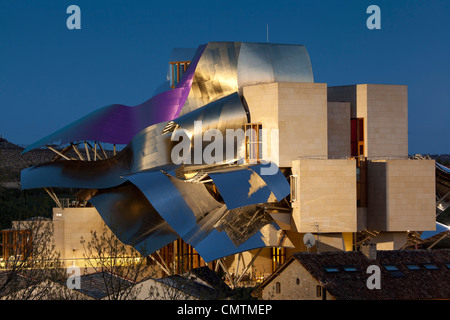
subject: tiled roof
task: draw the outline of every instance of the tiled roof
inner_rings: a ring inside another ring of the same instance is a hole
[[[80,285],[81,289],[78,289],[78,291],[91,297],[95,299],[101,299],[112,293],[111,290],[113,290],[111,286],[114,286],[115,290],[123,290],[129,286],[133,284],[132,282],[116,276],[110,273],[104,272],[100,272],[98,273],[93,273],[80,276]]]
[[[362,300],[366,299],[373,300],[383,300],[436,299],[450,299],[450,250],[445,249],[437,250],[413,250],[391,251],[378,251],[376,260],[370,260],[361,252],[335,252],[313,253],[295,253],[292,258],[299,261],[319,282],[329,293],[337,299],[350,300]],[[368,289],[366,280],[372,275],[366,271],[370,265],[380,266],[381,276],[380,281],[382,289]],[[357,271],[346,271],[343,266],[354,266]],[[325,267],[335,267],[338,272],[328,272]],[[437,267],[428,269],[425,264],[431,264]],[[418,266],[409,269],[408,265]]]
[[[199,299],[204,299],[213,300],[226,298],[232,294],[230,287],[223,282],[217,274],[207,267],[201,267],[189,271],[189,275],[176,275],[156,280],[173,287]]]

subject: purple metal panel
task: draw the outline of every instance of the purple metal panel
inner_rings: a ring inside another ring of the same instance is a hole
[[[42,139],[27,147],[22,153],[25,153],[33,149],[41,147],[48,144],[58,143],[63,144],[71,142],[87,140],[115,144],[127,144],[138,132],[147,127],[154,124],[175,119],[179,114],[189,94],[191,87],[193,78],[197,64],[206,46],[199,47],[195,56],[190,66],[178,84],[175,89],[161,93],[138,105],[133,107],[117,104],[107,106],[93,112],[52,134]]]

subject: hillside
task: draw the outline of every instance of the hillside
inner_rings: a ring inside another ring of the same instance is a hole
[[[0,138],[0,182],[5,187],[18,187],[20,180],[20,171],[28,167],[51,161],[56,155],[54,152],[48,149],[36,149],[21,155],[24,148],[10,142],[3,138]],[[72,150],[66,154],[70,157],[78,159],[76,152]],[[112,156],[112,151],[106,151],[108,156]]]

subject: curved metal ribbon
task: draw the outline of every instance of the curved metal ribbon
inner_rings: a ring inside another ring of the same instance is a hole
[[[64,143],[87,140],[128,145],[111,159],[95,161],[64,160],[39,165],[22,170],[21,189],[48,187],[66,187],[92,189],[94,195],[89,201],[95,206],[105,222],[124,243],[134,246],[143,253],[150,254],[180,237],[195,248],[206,262],[225,256],[261,247],[292,245],[278,226],[260,205],[281,200],[289,194],[289,184],[276,165],[272,175],[264,175],[262,170],[275,164],[239,165],[244,155],[244,141],[233,144],[227,136],[227,130],[239,130],[250,120],[250,112],[242,102],[242,88],[249,85],[281,81],[296,82],[313,82],[312,67],[304,46],[232,42],[211,42],[198,48],[192,63],[175,89],[158,94],[138,106],[111,105],[98,110],[29,146],[24,152],[57,141]],[[202,156],[200,164],[195,161],[195,152],[199,149],[201,156],[211,144],[203,138],[210,129],[223,136],[223,159],[211,165]],[[189,157],[182,164],[173,162],[174,136],[181,130],[187,132]],[[199,180],[205,176],[210,178],[209,186],[217,188],[223,200],[214,199],[208,187]],[[198,121],[202,122],[201,130],[196,131]],[[233,146],[232,153],[225,149],[229,145]]]

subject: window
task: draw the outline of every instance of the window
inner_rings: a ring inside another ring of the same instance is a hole
[[[331,273],[335,273],[339,272],[339,271],[338,267],[328,266],[327,266],[323,268],[326,272]]]
[[[291,202],[296,202],[297,200],[297,175],[291,175],[290,178],[290,192]]]
[[[276,292],[277,294],[281,293],[281,283],[280,282],[276,282]]]
[[[399,269],[394,265],[385,265],[385,269],[389,271],[399,271]]]
[[[445,263],[446,266],[449,270],[450,268],[450,263]]]
[[[272,273],[286,261],[286,248],[278,247],[273,247],[271,252],[272,262]]]
[[[364,153],[364,118],[352,118],[351,121],[351,155],[357,157],[362,156]]]
[[[413,264],[409,264],[405,266],[409,269],[407,270],[419,270],[421,269],[419,265]]]
[[[187,69],[190,64],[190,61],[182,61],[178,62],[170,62],[171,72],[170,86],[173,90],[174,89]]]
[[[404,276],[403,272],[400,271],[397,266],[393,265],[384,265],[385,269],[394,277],[404,277]]]
[[[439,269],[435,264],[427,263],[429,264],[424,264],[424,267],[429,270],[435,270]]]
[[[343,266],[343,269],[347,272],[355,272],[360,271],[358,267],[354,266]]]
[[[322,287],[319,285],[317,285],[316,288],[316,297],[321,297],[322,295]]]
[[[246,163],[258,163],[259,160],[262,159],[262,124],[245,124],[245,147]]]

